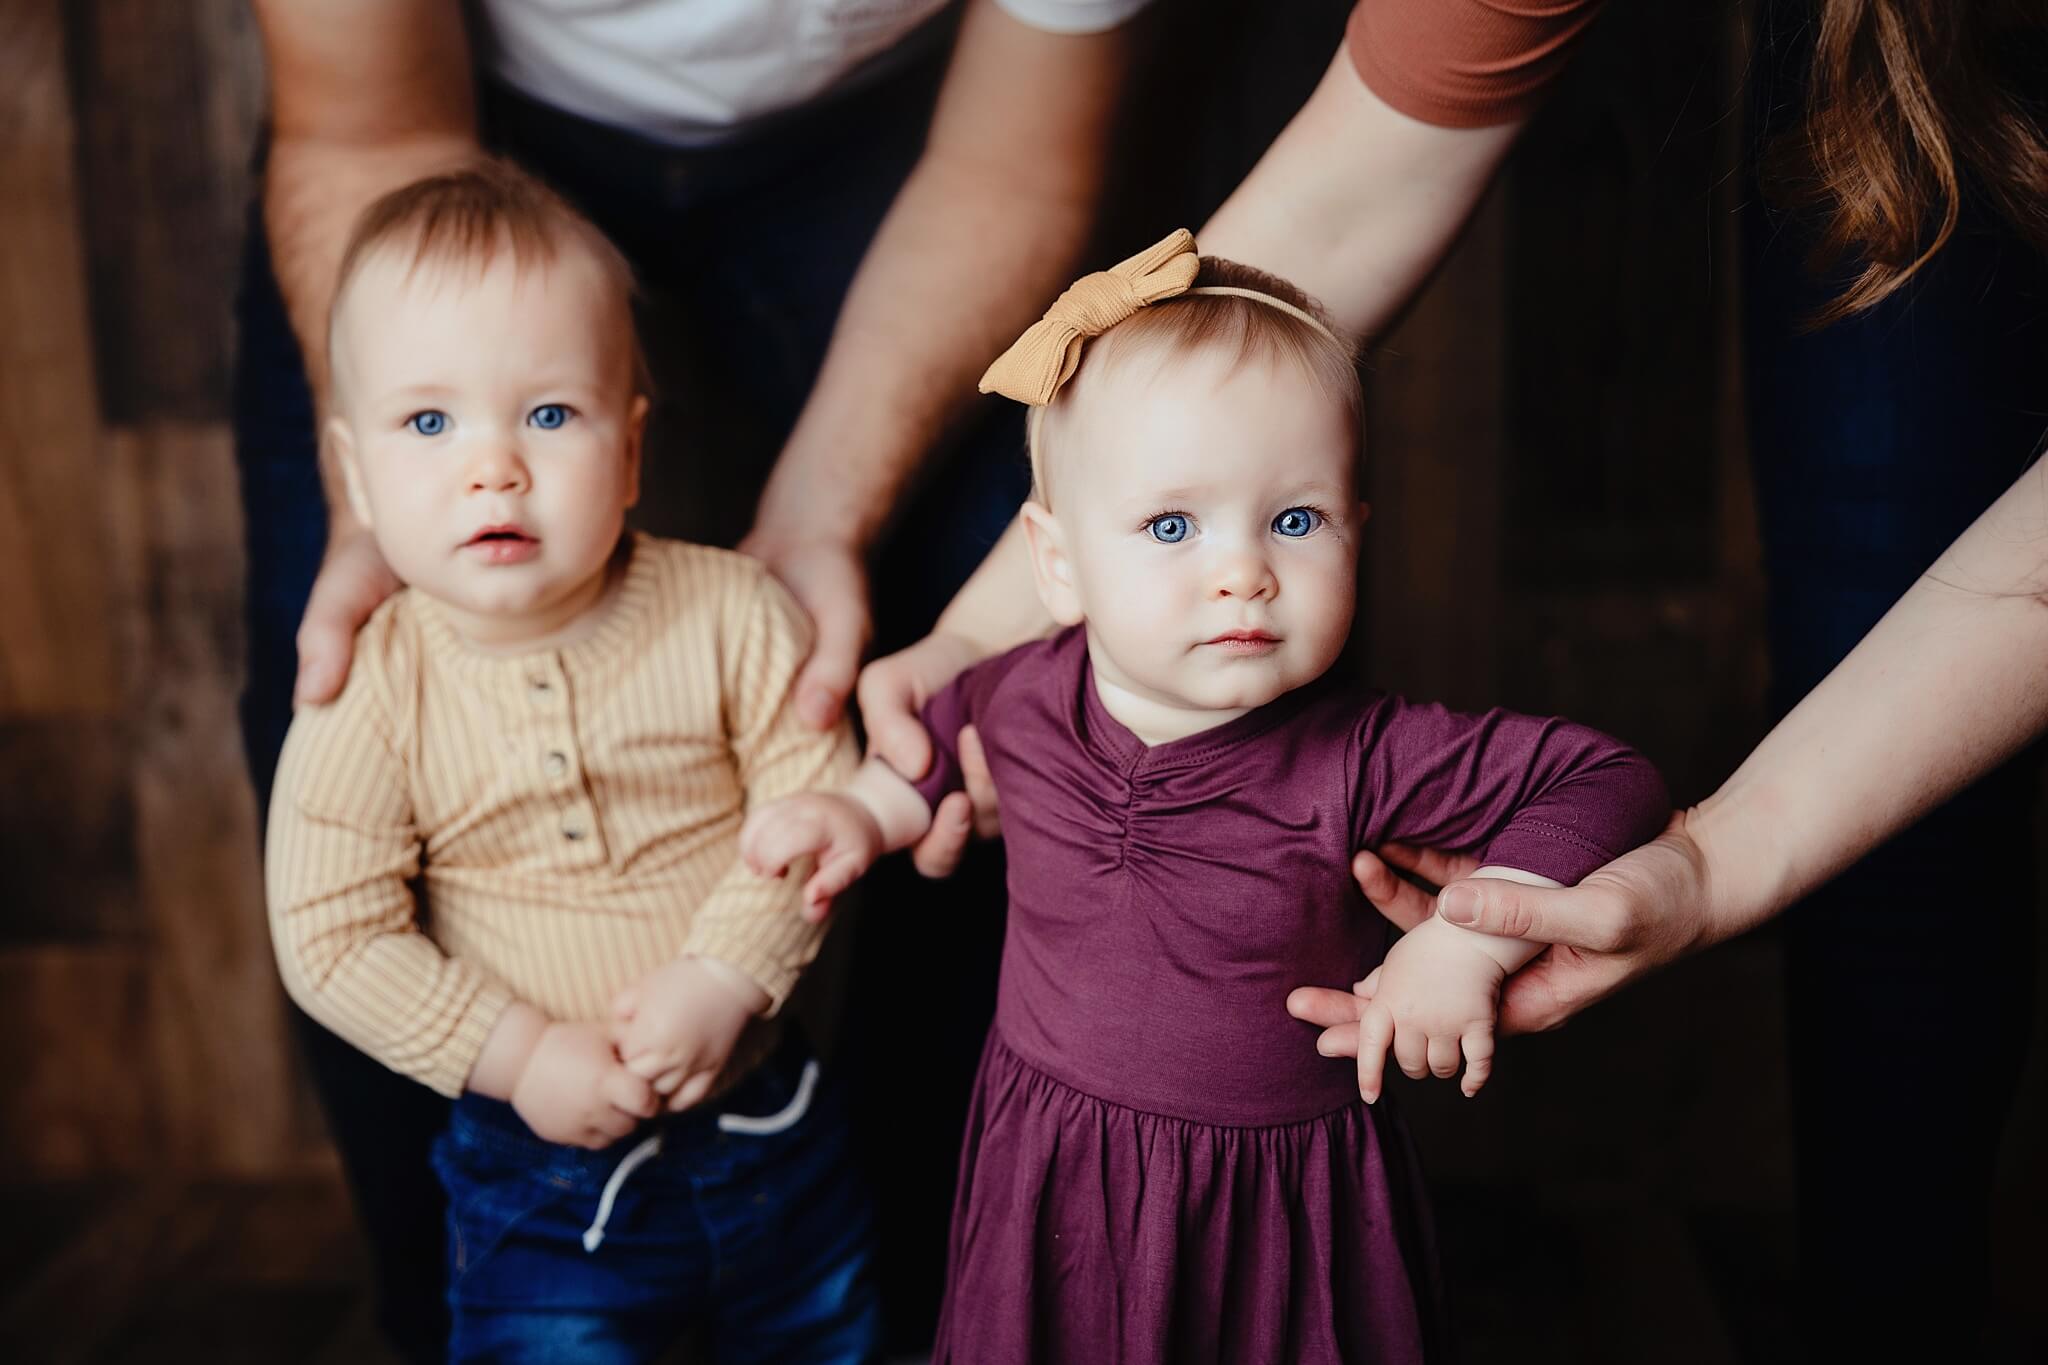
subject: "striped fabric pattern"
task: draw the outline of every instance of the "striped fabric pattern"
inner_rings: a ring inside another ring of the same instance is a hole
[[[809,627],[799,608],[757,562],[727,551],[636,535],[622,581],[593,631],[563,648],[510,657],[476,652],[456,635],[431,599],[408,589],[388,600],[363,628],[346,688],[332,705],[300,709],[283,751],[270,818],[265,866],[273,937],[286,989],[319,1022],[384,1063],[449,1095],[458,1094],[502,1009],[518,998],[556,1019],[604,1019],[616,991],[683,952],[718,958],[746,970],[780,1007],[822,937],[795,912],[800,879],[759,879],[737,862],[737,834],[747,809],[787,793],[847,781],[857,760],[850,730],[818,735],[793,714],[791,687],[808,650]]]

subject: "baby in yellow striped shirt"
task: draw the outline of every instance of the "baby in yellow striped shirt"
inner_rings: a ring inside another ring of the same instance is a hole
[[[808,649],[808,623],[763,567],[736,554],[627,532],[649,402],[626,263],[595,227],[522,171],[493,161],[400,189],[367,209],[345,255],[331,320],[332,413],[324,433],[354,509],[405,588],[364,625],[342,695],[297,713],[279,765],[265,856],[273,938],[286,988],[314,1019],[387,1065],[459,1100],[433,1158],[450,1202],[452,1357],[473,1358],[569,1332],[651,1358],[696,1318],[781,1341],[818,1343],[820,1359],[861,1356],[877,1331],[867,1208],[849,1168],[840,1098],[777,1014],[820,939],[794,908],[800,882],[757,877],[737,857],[745,813],[772,799],[850,778],[856,757],[848,730],[819,735],[796,717],[791,689]]]

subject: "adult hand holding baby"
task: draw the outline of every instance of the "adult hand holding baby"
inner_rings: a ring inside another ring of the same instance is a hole
[[[1355,857],[1352,869],[1369,901],[1398,928],[1411,929],[1433,913],[1464,928],[1552,945],[1505,982],[1498,1024],[1503,1035],[1548,1030],[1654,968],[1734,933],[1714,904],[1707,856],[1691,830],[1696,811],[1676,812],[1662,835],[1593,872],[1573,888],[1549,889],[1488,878],[1466,881],[1478,864],[1470,857],[1391,844]],[[1349,993],[1317,987],[1299,988],[1288,997],[1289,1013],[1324,1029],[1317,1048],[1329,1056],[1357,1056],[1358,1024],[1377,982],[1370,975]],[[1397,875],[1397,868],[1444,887],[1437,898]]]
[[[963,670],[991,652],[942,626],[913,645],[869,664],[859,675],[857,694],[861,716],[868,730],[870,751],[887,762],[892,769],[915,780],[928,772],[933,756],[931,741],[920,717],[925,703]],[[912,849],[912,860],[922,875],[939,879],[953,874],[971,837],[994,838],[1001,832],[997,799],[979,736],[971,725],[960,730],[957,743],[966,790],[949,794],[934,811],[930,830]]]
[[[297,636],[298,670],[294,693],[294,704],[326,703],[339,694],[349,672],[357,631],[382,602],[401,587],[368,530],[350,521],[346,526],[338,524],[330,536],[328,548],[313,585]]]
[[[813,729],[825,731],[838,723],[854,682],[872,629],[865,562],[856,545],[801,533],[784,534],[766,523],[758,525],[736,548],[763,562],[803,608],[815,630],[811,651],[793,688],[797,713]]]

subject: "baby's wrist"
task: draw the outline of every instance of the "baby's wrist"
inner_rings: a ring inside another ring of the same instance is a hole
[[[472,1067],[466,1086],[469,1091],[490,1098],[509,1101],[540,1047],[541,1040],[553,1023],[541,1010],[515,1000],[503,1010]]]
[[[772,1003],[772,997],[753,976],[735,964],[720,959],[698,955],[690,959],[725,990],[734,1004],[750,1015],[758,1016],[765,1013]]]

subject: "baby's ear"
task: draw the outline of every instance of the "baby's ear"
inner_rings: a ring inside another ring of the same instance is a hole
[[[650,410],[650,399],[644,394],[636,395],[629,410],[626,435],[627,491],[625,506],[629,508],[637,504],[639,497],[645,427]]]
[[[324,425],[323,436],[343,476],[344,486],[350,507],[359,522],[367,529],[372,528],[372,518],[359,460],[355,449],[352,430],[340,416],[330,416]]]
[[[1034,500],[1023,504],[1021,514],[1037,591],[1043,605],[1058,624],[1067,626],[1080,623],[1085,615],[1065,540],[1064,531],[1057,519],[1044,505]]]

